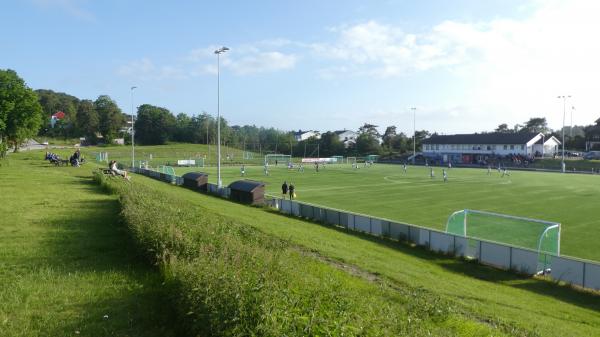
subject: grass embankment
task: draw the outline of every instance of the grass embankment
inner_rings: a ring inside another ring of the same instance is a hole
[[[216,165],[217,158],[216,145],[195,144],[183,143],[172,143],[167,145],[147,146],[135,146],[135,156],[136,162],[140,160],[147,161],[149,166],[156,167],[159,165],[168,165],[175,166],[178,160],[186,160],[190,159],[195,160],[199,164],[204,158],[204,165]],[[255,152],[248,148],[246,152],[240,149],[227,146],[221,146],[222,160],[222,165],[240,165],[241,163],[252,164],[260,164],[264,162],[264,154],[259,153],[258,150]],[[95,153],[102,152],[108,153],[109,160],[116,160],[128,166],[131,164],[131,146],[110,146],[104,147],[87,147],[83,148],[84,154],[88,154],[91,160],[95,160]]]
[[[119,221],[119,205],[116,197],[106,194],[91,181],[89,168],[55,167],[40,159],[44,152],[10,154],[8,160],[0,161],[0,336],[172,336],[172,322],[160,273],[147,264],[134,250],[125,228]]]
[[[288,294],[306,294],[290,303],[302,303],[304,296],[311,296],[305,303],[314,307],[315,318],[330,309],[321,307],[323,295],[334,301],[344,300],[354,313],[367,312],[362,317],[369,320],[378,315],[378,311],[372,309],[373,303],[378,303],[378,296],[384,294],[387,314],[376,320],[363,321],[363,326],[368,327],[376,321],[380,326],[394,325],[388,318],[392,317],[401,325],[409,321],[403,310],[390,310],[397,307],[403,308],[409,314],[441,311],[431,316],[420,317],[419,326],[431,327],[434,331],[456,313],[475,321],[488,322],[489,326],[498,327],[509,335],[552,336],[600,336],[600,297],[596,294],[581,292],[543,280],[522,277],[478,265],[440,256],[423,250],[367,236],[349,233],[342,230],[287,217],[258,208],[247,207],[135,175],[135,181],[148,187],[146,194],[137,204],[147,204],[144,209],[160,208],[160,212],[150,212],[151,216],[137,215],[148,223],[179,223],[178,215],[205,223],[207,217],[230,223],[224,227],[233,232],[247,230],[249,241],[255,241],[258,249],[263,245],[268,248],[261,259],[244,258],[240,261],[258,261],[256,267],[235,263],[232,268],[241,271],[251,267],[259,271],[263,268],[282,268],[278,275],[276,279],[289,284],[293,290]],[[292,247],[299,247],[303,251],[309,251],[330,263],[353,267],[357,270],[377,276],[378,281],[371,285],[381,288],[367,293],[350,290],[349,285],[365,283],[329,268],[321,267],[324,272],[306,272],[306,265],[316,265],[311,257],[297,258]],[[205,240],[196,251],[212,250],[233,253],[237,246],[246,247],[246,234],[240,234],[239,241],[223,241],[233,243],[233,247],[218,243],[221,237],[209,222],[202,225],[208,233],[194,239],[188,234],[180,234],[190,242]],[[280,245],[266,245],[252,238],[264,236],[261,232],[282,240]],[[289,303],[289,298],[274,290],[274,300]],[[309,291],[299,292],[305,287],[312,289],[317,283],[319,288]],[[447,336],[456,332],[450,329],[440,334]],[[224,258],[211,262],[220,267]],[[453,327],[463,327],[471,325],[460,322]],[[219,285],[211,282],[209,286],[221,289]],[[279,253],[278,259],[266,258]],[[331,287],[330,282],[339,283],[338,287]],[[497,331],[488,331],[489,335],[498,335]],[[155,199],[161,201],[156,203],[145,200]],[[263,267],[272,262],[275,267]],[[470,335],[463,331],[458,335]],[[141,222],[140,226],[150,226]],[[204,237],[214,238],[207,241]]]
[[[144,178],[135,176],[132,189],[118,179],[108,179],[98,176],[107,187],[120,194],[124,218],[140,247],[159,263],[177,298],[178,316],[184,318],[186,328],[194,334],[220,336],[248,335],[261,336],[480,336],[528,335],[525,331],[501,324],[503,328],[479,321],[479,317],[463,313],[454,305],[436,294],[416,286],[392,284],[374,274],[339,264],[331,263],[305,246],[299,246],[287,239],[265,233],[250,225],[243,218],[227,216],[231,209],[239,216],[237,205],[221,201],[219,210],[204,208],[190,194],[162,193],[164,188],[148,187]],[[244,208],[244,210],[278,220],[285,226],[286,218],[267,213],[260,209]]]

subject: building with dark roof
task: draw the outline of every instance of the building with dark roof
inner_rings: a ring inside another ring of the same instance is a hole
[[[445,162],[449,161],[459,163],[479,163],[486,160],[490,157],[507,156],[522,156],[527,158],[531,158],[535,156],[553,156],[559,149],[560,141],[552,136],[546,137],[541,133],[477,133],[475,134],[437,135],[433,135],[422,142],[423,146],[423,155],[428,158],[435,159]]]

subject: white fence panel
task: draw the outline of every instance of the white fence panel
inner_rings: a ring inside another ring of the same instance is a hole
[[[584,278],[584,262],[561,257],[552,256],[552,265],[551,274],[552,278],[572,284],[583,286]]]
[[[407,226],[408,236],[408,241],[412,242],[416,244],[419,244],[420,240],[420,233],[421,231],[417,228],[411,226]]]
[[[539,255],[537,252],[516,248],[512,248],[511,267],[514,270],[524,274],[535,275],[538,271],[538,263]]]
[[[584,286],[591,289],[600,290],[600,265],[597,264],[587,263],[585,265],[585,282]]]
[[[454,253],[454,236],[450,234],[443,233],[431,231],[430,235],[431,235],[430,249],[437,252],[450,253]]]
[[[339,212],[327,209],[326,212],[326,222],[330,224],[337,225],[341,224]]]
[[[423,246],[429,247],[430,238],[429,240],[430,231],[422,228],[416,229],[412,228],[414,229],[411,229],[411,233],[414,230],[419,232],[419,238],[417,242],[418,245]]]
[[[370,218],[362,216],[356,215],[355,216],[355,230],[369,233],[370,231]]]
[[[297,202],[293,202],[292,200],[291,205],[291,214],[295,215],[296,216],[301,216],[300,211],[300,206]]]
[[[356,230],[355,225],[355,215],[353,214],[347,213],[347,228],[351,230]]]
[[[498,244],[486,242],[481,241],[481,245],[480,260],[482,263],[497,267],[503,269],[508,270],[510,267],[510,247]]]
[[[299,203],[298,203],[300,207],[300,213],[302,217],[310,219],[314,219],[313,215],[314,215],[312,206]]]
[[[404,224],[394,223],[390,223],[390,232],[389,234],[391,238],[396,239],[400,241],[404,241],[408,239],[408,226]]]
[[[348,213],[340,212],[339,215],[340,221],[339,225],[340,225],[346,228],[350,228],[350,223],[349,225],[350,220],[350,216]]]
[[[373,218],[371,218],[371,234],[378,236],[382,236],[382,220]]]
[[[280,200],[281,203],[280,206],[281,211],[286,214],[291,214],[292,210],[291,201],[289,200]]]

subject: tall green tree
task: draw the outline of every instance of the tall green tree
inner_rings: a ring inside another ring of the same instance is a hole
[[[25,140],[36,135],[42,122],[42,109],[38,101],[38,97],[33,90],[26,86],[24,80],[19,77],[15,71],[10,70],[0,70],[0,156],[4,157],[6,153],[8,146],[13,146],[16,153],[20,144]]]
[[[388,126],[385,131],[383,137],[382,136],[383,144],[386,146],[387,150],[391,152],[392,148],[392,143],[393,139],[397,136],[396,130],[397,130],[396,126]]]
[[[87,141],[93,145],[96,141],[96,133],[98,130],[99,122],[99,118],[97,113],[94,107],[94,103],[90,100],[82,100],[79,104],[77,110],[77,128],[81,134],[85,136]]]
[[[361,134],[357,137],[355,147],[357,152],[361,155],[368,155],[379,154],[381,150],[381,147],[379,143],[377,138],[370,133],[366,132]]]
[[[117,104],[108,95],[100,95],[94,103],[94,108],[98,115],[99,119],[98,130],[102,135],[106,143],[111,143],[116,136],[120,128],[124,126],[125,122],[125,118]]]
[[[494,131],[494,132],[501,133],[512,133],[513,131],[514,130],[510,129],[506,123],[505,123],[498,125],[498,126]]]
[[[145,145],[161,145],[166,143],[172,134],[176,124],[176,118],[172,115],[170,111],[164,108],[147,104],[143,104],[138,108],[137,117],[135,124],[135,136],[136,142]]]
[[[541,133],[547,134],[550,131],[547,125],[547,121],[545,117],[536,117],[534,118],[530,118],[527,122],[526,121],[524,127],[519,132]]]

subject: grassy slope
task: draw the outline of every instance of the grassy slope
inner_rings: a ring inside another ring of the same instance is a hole
[[[147,265],[139,262],[126,233],[118,220],[119,205],[115,196],[108,196],[91,182],[89,168],[51,167],[37,159],[39,152],[10,155],[10,166],[5,160],[0,168],[0,280],[0,336],[73,336],[78,330],[80,336],[170,336],[169,314],[166,310],[160,274]],[[28,159],[35,154],[36,160]]]
[[[562,226],[561,250],[563,254],[600,261],[600,250],[595,248],[600,237],[600,218],[596,217],[600,196],[597,191],[600,175],[565,175],[554,173],[512,171],[510,177],[501,178],[495,170],[490,177],[482,169],[450,169],[449,182],[444,184],[441,178],[441,168],[435,168],[436,178],[430,180],[428,167],[409,167],[407,174],[402,173],[401,167],[394,165],[381,165],[353,170],[346,165],[325,169],[318,173],[311,167],[307,167],[304,173],[271,167],[269,178],[264,176],[262,167],[247,167],[248,178],[268,182],[268,192],[278,195],[280,186],[284,180],[295,183],[298,199],[317,204],[444,230],[447,218],[454,211],[468,208],[560,222]],[[240,179],[239,167],[224,167],[223,180],[225,184]],[[215,168],[205,168],[212,182],[216,181]],[[195,169],[177,168],[176,174]]]
[[[545,336],[591,336],[600,335],[600,299],[597,295],[582,293],[544,281],[524,278],[476,265],[438,256],[418,249],[395,244],[360,235],[351,235],[340,230],[270,213],[262,209],[246,207],[196,193],[136,175],[135,180],[156,188],[161,195],[172,196],[173,200],[184,198],[194,202],[201,208],[220,213],[263,231],[315,251],[327,257],[354,265],[362,269],[382,276],[401,288],[405,286],[422,289],[457,304],[462,312],[493,324],[505,324]]]

